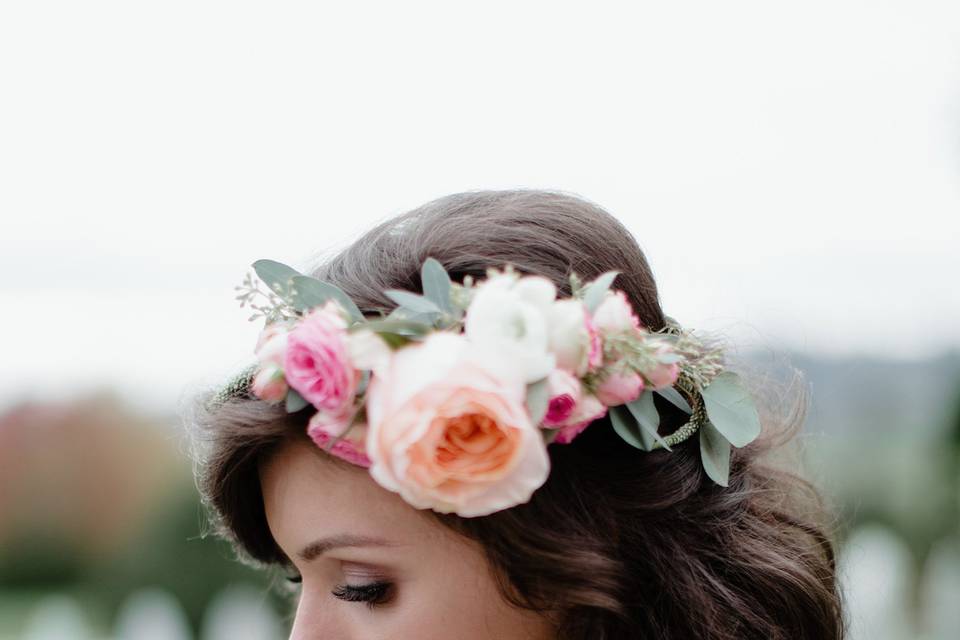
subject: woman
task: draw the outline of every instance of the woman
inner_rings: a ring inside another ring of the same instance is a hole
[[[760,406],[761,437],[720,433],[719,391],[716,350],[686,351],[707,368],[702,380],[678,375],[679,341],[691,338],[662,311],[648,261],[626,229],[603,209],[570,195],[535,191],[465,193],[443,198],[377,226],[310,275],[339,289],[334,303],[310,309],[294,296],[257,309],[270,320],[259,341],[257,365],[214,398],[205,395],[198,403],[199,485],[224,534],[252,561],[284,568],[300,587],[292,638],[412,639],[836,639],[843,633],[833,551],[816,494],[803,480],[763,463],[769,449],[800,423],[803,411],[782,418]],[[260,261],[258,272],[281,298],[298,281],[284,266]],[[608,366],[612,358],[622,364],[609,327],[638,338],[633,368]],[[399,426],[412,398],[428,397],[407,426],[421,424],[417,443]],[[436,290],[452,285],[449,307],[437,312]],[[365,362],[364,366],[324,369],[319,360]],[[569,326],[590,339],[571,352],[568,330]],[[450,396],[416,395],[431,386],[459,389]],[[584,325],[574,314],[593,295]],[[433,323],[434,333],[418,333],[416,321]],[[384,324],[366,324],[399,306]],[[547,301],[542,321],[532,300]],[[244,302],[251,302],[255,288],[248,279]],[[434,295],[406,297],[395,290]]]

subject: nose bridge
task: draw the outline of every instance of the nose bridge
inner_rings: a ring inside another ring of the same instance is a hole
[[[316,595],[310,596],[303,594],[297,606],[295,617],[289,640],[352,640],[345,619],[337,613],[337,608]]]

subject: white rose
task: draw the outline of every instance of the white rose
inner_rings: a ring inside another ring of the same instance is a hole
[[[640,323],[623,291],[609,292],[593,313],[593,322],[598,330],[607,333],[614,333],[640,329]]]
[[[548,327],[546,315],[550,310],[556,294],[555,288],[549,280],[536,276],[518,277],[507,275],[501,275],[486,280],[476,291],[466,313],[465,333],[470,342],[490,347],[493,351],[509,353],[513,364],[517,367],[525,381],[530,382],[544,378],[555,366],[554,357],[548,349]]]
[[[370,370],[376,373],[382,370],[386,365],[391,353],[390,347],[379,335],[372,331],[362,329],[349,334],[347,340],[347,348],[351,361],[357,369]]]
[[[576,299],[557,300],[550,308],[549,321],[549,347],[556,358],[556,365],[580,378],[588,371],[590,351],[590,337],[586,323],[586,310],[581,301]]]

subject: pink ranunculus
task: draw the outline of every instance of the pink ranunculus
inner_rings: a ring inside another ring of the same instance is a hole
[[[333,301],[309,311],[289,333],[284,363],[284,373],[288,385],[319,410],[335,415],[341,415],[352,404],[362,374],[350,361],[347,343],[347,323],[338,304]]]
[[[679,375],[680,368],[678,363],[659,363],[652,371],[644,372],[644,375],[651,384],[654,389],[660,389],[671,386],[675,383]],[[668,345],[663,345],[657,348],[657,353],[672,353],[672,348]]]
[[[265,364],[258,372],[255,376],[251,384],[251,389],[254,395],[265,401],[272,403],[276,403],[285,399],[288,390],[288,386],[285,381],[283,371],[277,366],[273,364]]]
[[[627,372],[612,372],[597,386],[596,393],[598,398],[605,406],[618,406],[632,401],[638,398],[644,387],[644,383],[640,375],[635,372],[629,371]]]
[[[584,394],[574,413],[569,417],[565,425],[559,428],[553,442],[564,444],[570,443],[593,422],[603,417],[607,411],[607,407],[602,404],[596,396],[589,394]]]
[[[642,326],[624,292],[617,290],[608,293],[595,310],[593,314],[593,321],[596,327],[603,333],[617,333],[640,330]]]
[[[367,433],[366,452],[371,461],[370,474],[384,488],[398,493],[411,505],[466,517],[481,516],[528,501],[533,492],[544,483],[549,472],[549,460],[540,430],[531,422],[525,406],[525,377],[511,365],[508,355],[471,342],[462,334],[438,332],[427,335],[423,342],[393,352],[382,374],[372,376],[367,395]]]
[[[555,369],[548,377],[549,400],[548,409],[543,421],[543,427],[554,427],[564,425],[575,410],[581,398],[582,390],[580,381],[570,373],[562,369]]]
[[[372,464],[365,451],[367,426],[363,424],[357,424],[349,428],[345,435],[333,444],[328,453],[358,466],[368,467]],[[322,412],[318,412],[312,416],[308,424],[307,433],[315,444],[326,451],[329,443],[342,435],[349,426],[353,416],[351,412],[339,417],[332,417]]]

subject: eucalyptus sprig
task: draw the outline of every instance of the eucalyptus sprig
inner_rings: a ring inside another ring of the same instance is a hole
[[[245,277],[242,284],[233,288],[241,293],[234,298],[241,302],[241,308],[248,306],[256,312],[247,319],[251,322],[262,316],[267,323],[290,320],[295,318],[299,315],[294,308],[293,301],[294,294],[292,284],[288,284],[286,287],[280,286],[271,291],[265,291],[260,288],[259,282],[255,280],[252,274],[248,272]],[[262,304],[258,304],[257,300],[262,299],[266,301]]]

